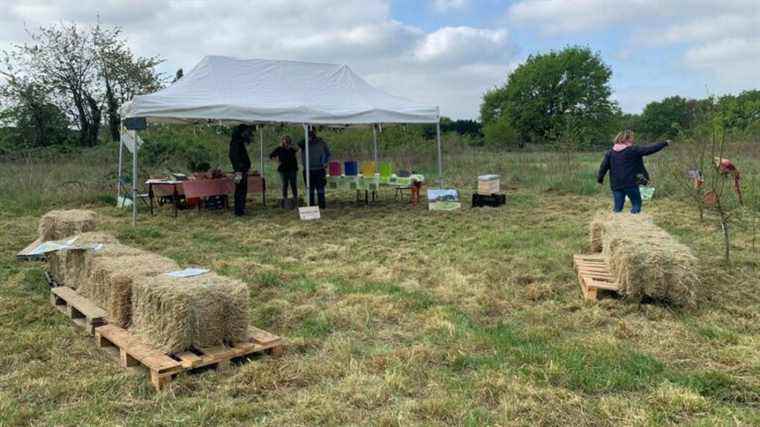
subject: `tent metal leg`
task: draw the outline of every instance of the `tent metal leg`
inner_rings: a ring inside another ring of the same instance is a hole
[[[303,124],[305,134],[304,151],[305,155],[304,156],[305,161],[304,164],[304,172],[306,180],[306,191],[305,202],[307,207],[310,206],[310,198],[311,194],[310,181],[309,151],[309,130],[307,124]]]
[[[376,167],[379,171],[378,159],[378,155],[377,134],[377,129],[376,125],[373,124],[372,128],[373,132],[373,144],[374,156],[374,160]]]
[[[438,175],[439,187],[443,187],[442,164],[442,151],[441,136],[441,132],[440,121],[436,124],[437,141],[437,145],[438,167]]]
[[[132,188],[132,222],[133,226],[136,226],[137,212],[137,193],[138,171],[138,146],[135,140],[133,155]]]
[[[119,201],[122,195],[122,184],[123,174],[122,176],[123,168],[123,149],[124,145],[120,137],[119,144],[118,161],[118,165],[117,196],[117,206],[119,205]]]
[[[263,166],[263,124],[258,127],[259,136],[260,148],[260,168],[259,172],[263,178],[264,175]]]

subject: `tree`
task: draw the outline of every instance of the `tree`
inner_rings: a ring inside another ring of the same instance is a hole
[[[609,84],[612,72],[599,56],[588,48],[574,46],[543,54],[532,55],[510,75],[505,86],[486,92],[481,109],[481,119],[486,126],[496,121],[506,120],[522,140],[541,143],[563,140],[575,140],[581,143],[595,143],[608,140],[618,108],[615,102],[610,99],[611,91]]]
[[[490,123],[483,127],[485,143],[490,146],[497,147],[509,147],[516,146],[520,148],[524,146],[517,133],[510,125],[508,121],[504,120],[499,120]]]
[[[49,92],[52,101],[69,116],[79,131],[79,143],[83,146],[92,146],[97,143],[104,110],[111,130],[112,137],[118,140],[118,109],[122,103],[137,94],[158,89],[161,85],[161,78],[154,68],[161,61],[157,58],[140,58],[133,55],[122,38],[118,28],[106,28],[101,26],[85,27],[73,23],[42,27],[36,32],[29,32],[31,43],[17,46],[5,56],[5,75],[11,75],[18,80],[22,78]]]
[[[154,68],[164,61],[157,57],[136,57],[121,36],[121,29],[117,27],[108,28],[97,25],[92,30],[94,42],[99,63],[99,76],[105,89],[104,96],[111,135],[113,141],[118,141],[120,137],[120,118],[118,110],[122,104],[138,94],[153,92],[161,88],[162,84],[162,77]]]
[[[7,84],[0,88],[0,97],[12,106],[0,111],[0,123],[8,125],[4,135],[8,141],[7,146],[14,147],[41,147],[67,143],[69,138],[69,122],[65,113],[58,108],[51,100],[48,92],[38,85],[27,81],[17,79],[6,74]]]
[[[721,97],[718,101],[718,105],[724,116],[726,121],[726,125],[729,129],[737,131],[745,131],[757,125],[760,120],[760,90],[743,91],[739,96],[729,95]]]
[[[693,124],[692,114],[696,107],[693,103],[690,108],[690,101],[679,96],[672,96],[657,102],[652,102],[646,105],[639,121],[639,127],[638,131],[650,138],[674,138],[678,133],[680,129],[690,129]]]

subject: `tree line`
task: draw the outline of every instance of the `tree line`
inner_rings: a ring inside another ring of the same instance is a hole
[[[615,134],[622,129],[632,129],[645,139],[673,138],[684,133],[694,132],[717,119],[729,131],[752,139],[760,135],[760,91],[752,90],[736,95],[727,95],[696,100],[675,96],[648,103],[641,114],[624,114],[612,97],[610,82],[613,70],[599,56],[588,47],[571,46],[561,50],[532,55],[509,76],[505,84],[489,91],[484,95],[480,113],[486,143],[492,145],[521,147],[528,143],[556,146],[560,148],[577,148],[608,145]]]
[[[41,28],[28,32],[29,41],[4,52],[0,61],[0,123],[3,127],[0,144],[11,149],[72,144],[87,147],[96,145],[100,138],[101,129],[105,128],[113,140],[119,140],[120,118],[118,111],[122,104],[136,95],[155,91],[164,86],[165,78],[155,69],[163,60],[158,57],[139,57],[132,52],[119,28],[100,25],[86,26],[65,23]]]
[[[441,120],[441,132],[461,134],[471,144],[506,148],[537,144],[564,150],[607,145],[615,133],[622,129],[632,129],[645,139],[672,138],[684,132],[690,132],[718,117],[727,129],[749,136],[760,136],[760,90],[750,90],[740,94],[694,100],[676,96],[649,103],[640,114],[624,114],[612,97],[611,81],[612,69],[589,47],[570,46],[560,50],[534,54],[507,76],[506,84],[485,92],[480,109],[480,120],[452,120],[443,116]],[[134,96],[162,89],[169,80],[155,68],[164,61],[159,57],[140,57],[132,52],[120,28],[100,25],[87,26],[63,23],[28,32],[29,42],[4,52],[0,60],[0,152],[19,149],[60,145],[94,146],[99,142],[103,129],[114,140],[118,140],[120,132],[119,107]],[[422,131],[425,138],[435,139],[435,126],[425,126]],[[181,68],[170,82],[174,82],[183,77]]]

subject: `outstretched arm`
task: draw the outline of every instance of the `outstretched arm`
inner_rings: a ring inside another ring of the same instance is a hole
[[[664,141],[666,142],[662,142],[650,145],[638,147],[638,150],[641,155],[644,156],[650,155],[656,153],[669,145],[669,141]]]
[[[610,169],[610,165],[609,152],[607,152],[604,157],[601,163],[599,170],[597,174],[597,181],[600,185],[604,182],[604,178],[606,174],[609,170]]]

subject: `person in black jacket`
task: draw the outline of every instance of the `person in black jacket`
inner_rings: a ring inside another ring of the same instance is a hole
[[[250,144],[252,131],[250,126],[241,124],[234,128],[232,134],[229,149],[229,156],[235,175],[234,180],[235,184],[234,203],[234,211],[236,216],[241,216],[245,214],[245,205],[247,193],[247,188],[248,174],[251,164],[245,145]]]
[[[292,143],[290,136],[286,135],[281,138],[281,145],[271,152],[269,156],[272,159],[277,158],[279,162],[278,171],[280,175],[282,184],[282,201],[281,206],[285,207],[287,203],[288,186],[291,186],[293,197],[293,206],[297,206],[298,197],[297,188],[297,179],[298,163],[296,155],[298,149]]]
[[[614,205],[613,212],[622,212],[627,195],[632,204],[631,213],[636,214],[641,212],[642,203],[639,186],[649,184],[649,175],[644,165],[643,157],[657,152],[668,146],[670,141],[663,142],[641,147],[634,145],[634,133],[627,129],[616,136],[613,147],[605,153],[597,175],[597,180],[599,184],[603,183],[605,175],[610,171],[610,184],[613,194]]]

